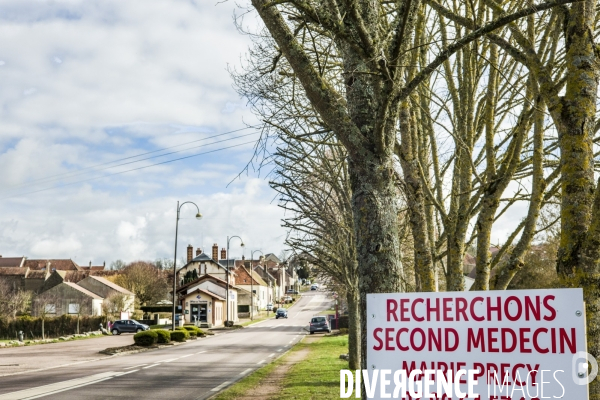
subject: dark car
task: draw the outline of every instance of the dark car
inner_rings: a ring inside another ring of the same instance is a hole
[[[282,308],[278,308],[276,312],[276,319],[281,318],[288,318],[287,310]]]
[[[111,333],[114,335],[119,335],[122,333],[135,333],[148,330],[150,329],[148,325],[142,324],[134,320],[119,320],[114,322],[111,328]]]
[[[326,317],[327,316],[316,316],[311,319],[309,328],[310,334],[314,334],[316,332],[326,332],[330,333],[331,329],[328,321]]]
[[[296,290],[292,289],[288,289],[286,292],[286,294],[298,295],[300,293]]]

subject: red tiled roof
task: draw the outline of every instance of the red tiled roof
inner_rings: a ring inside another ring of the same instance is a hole
[[[27,272],[27,268],[13,267],[2,267],[4,268],[0,268],[0,275],[5,276],[25,276]]]
[[[71,259],[50,259],[48,260],[26,260],[24,264],[25,267],[28,267],[33,270],[40,270],[46,267],[47,263],[50,262],[50,269],[60,270],[65,271],[78,271],[82,269]]]
[[[23,260],[23,257],[0,257],[0,267],[4,268],[9,267],[20,267]]]

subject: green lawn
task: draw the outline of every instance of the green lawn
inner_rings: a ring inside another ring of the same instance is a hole
[[[226,400],[243,399],[247,392],[258,385],[278,367],[285,359],[295,352],[309,347],[310,352],[306,358],[292,366],[281,383],[282,389],[273,399],[291,400],[296,399],[328,399],[339,398],[339,382],[340,370],[349,368],[347,361],[339,360],[339,355],[347,352],[348,336],[336,336],[334,337],[323,337],[318,341],[308,344],[302,342],[293,347],[291,351],[279,359],[244,378],[215,397],[214,400]]]

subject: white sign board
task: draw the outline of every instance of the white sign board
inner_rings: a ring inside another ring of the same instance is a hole
[[[585,361],[578,352],[586,352],[585,331],[585,313],[582,289],[558,289],[552,290],[495,291],[367,294],[367,365],[370,372],[390,370],[391,374],[386,377],[391,381],[387,393],[393,394],[395,371],[404,370],[408,376],[415,369],[440,371],[477,370],[472,379],[477,383],[473,390],[481,399],[516,400],[541,398],[588,399],[587,385],[576,377]],[[467,374],[460,380],[462,392],[467,392]],[[373,398],[387,398],[378,385]],[[437,383],[431,386],[430,393],[436,393]],[[424,385],[425,376],[418,378]],[[446,398],[437,396],[421,398]]]

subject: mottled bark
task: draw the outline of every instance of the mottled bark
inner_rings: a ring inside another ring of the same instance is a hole
[[[583,288],[586,305],[588,350],[595,358],[600,358],[600,278],[597,251],[600,237],[598,229],[598,204],[600,195],[596,193],[596,207],[594,207],[594,192],[599,190],[594,181],[593,135],[598,85],[598,50],[593,38],[596,0],[587,0],[572,6],[566,26],[566,92],[553,114],[560,117],[555,119],[559,137],[559,144],[561,152],[562,196],[561,213],[561,236],[557,268],[560,275],[574,286]],[[596,379],[590,386],[590,400],[600,400],[600,383]]]
[[[358,290],[347,290],[348,316],[348,331],[349,335],[348,339],[349,359],[349,369],[354,370],[361,369],[361,336],[360,313],[360,300]]]
[[[403,173],[406,193],[408,214],[413,237],[414,255],[415,285],[416,291],[430,292],[436,290],[434,272],[434,266],[432,256],[424,192],[423,187],[424,183],[421,176],[418,156],[416,147],[417,135],[410,113],[408,103],[403,103],[400,108],[400,127],[401,145],[398,153]]]

